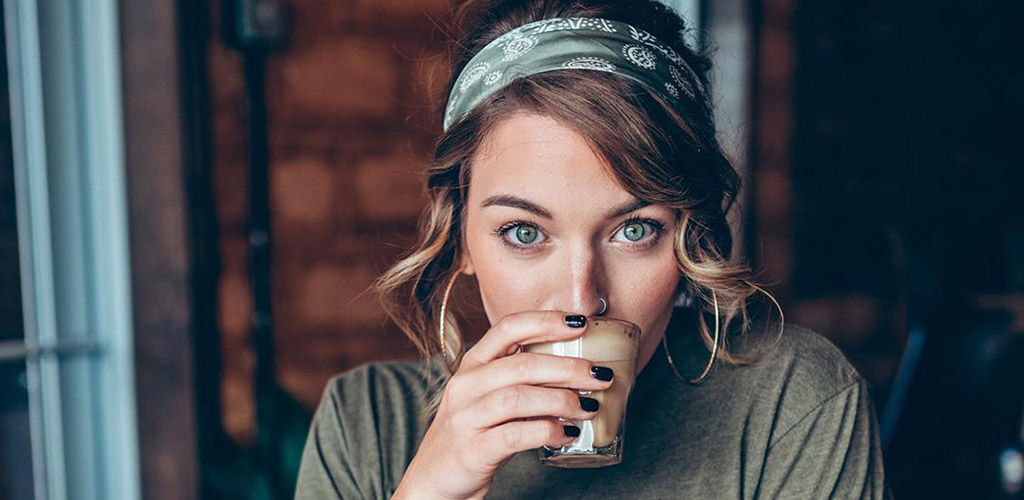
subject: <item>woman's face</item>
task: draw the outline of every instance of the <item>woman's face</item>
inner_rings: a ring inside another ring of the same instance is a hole
[[[606,316],[624,319],[638,324],[643,332],[639,355],[641,368],[650,359],[669,322],[680,274],[673,254],[674,210],[661,205],[645,205],[617,184],[608,169],[581,136],[548,117],[520,114],[499,123],[472,160],[465,235],[464,272],[476,275],[485,312],[492,325],[510,313],[529,310],[557,310],[590,315],[600,310],[599,296],[609,301]]]

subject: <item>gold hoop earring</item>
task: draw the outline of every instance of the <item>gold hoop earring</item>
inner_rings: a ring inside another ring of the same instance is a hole
[[[667,359],[673,371],[680,380],[686,381],[692,384],[700,384],[709,374],[717,355],[720,333],[720,329],[719,308],[716,293],[712,290],[715,319],[715,328],[711,355],[701,375],[694,379],[687,379],[682,376],[677,369],[671,356],[667,344],[667,331],[662,339],[663,345]]]
[[[452,276],[449,280],[443,295],[440,309],[439,330],[439,337],[442,354],[446,360],[449,355],[446,341],[445,328],[446,311],[450,293],[457,277],[462,273],[460,268]],[[452,354],[452,359],[456,358],[454,351]]]

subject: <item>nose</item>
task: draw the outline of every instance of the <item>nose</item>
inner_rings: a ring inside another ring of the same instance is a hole
[[[597,316],[607,314],[610,307],[606,281],[607,277],[601,256],[587,245],[575,245],[567,254],[566,258],[559,265],[565,272],[553,273],[559,276],[560,283],[555,284],[553,298],[555,303],[550,305],[555,309],[569,311],[590,316]]]

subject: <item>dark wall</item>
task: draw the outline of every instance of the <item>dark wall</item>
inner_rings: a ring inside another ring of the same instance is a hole
[[[124,109],[131,268],[140,464],[143,497],[149,499],[190,499],[198,496],[195,405],[193,384],[192,313],[189,291],[189,238],[186,220],[186,199],[181,104],[177,3],[172,0],[125,0],[120,2]]]
[[[865,2],[833,1],[797,1],[793,16],[794,47],[792,163],[792,275],[788,286],[797,321],[821,321],[832,328],[826,331],[874,383],[879,408],[887,412],[891,380],[910,328],[925,332],[925,346],[913,375],[887,457],[894,492],[898,498],[1002,498],[997,457],[1006,447],[1019,446],[1024,372],[1020,367],[1024,280],[1024,219],[1019,200],[1024,183],[1024,151],[1020,147],[1024,109],[1024,44],[1019,27],[1024,20],[1024,5],[1019,2]]]
[[[931,279],[927,287],[912,289],[920,315],[937,305],[940,297],[1024,291],[1020,246],[1022,218],[1014,202],[1024,181],[1024,151],[1019,146],[1022,129],[1019,118],[1024,110],[1024,71],[1017,62],[1024,54],[1024,44],[1016,25],[1024,16],[1020,2],[927,2],[799,2],[794,24],[797,48],[794,107],[797,119],[793,140],[794,223],[797,242],[793,283],[800,295],[819,295],[859,291],[874,293],[895,290],[894,274],[902,259],[915,262],[914,277]]]

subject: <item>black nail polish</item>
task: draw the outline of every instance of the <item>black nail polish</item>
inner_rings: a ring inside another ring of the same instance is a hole
[[[580,428],[572,425],[565,425],[563,427],[565,435],[571,437],[578,437],[580,434]]]
[[[588,397],[580,396],[579,399],[581,408],[589,412],[593,412],[597,411],[599,407],[599,403],[596,399]]]
[[[565,318],[565,323],[569,326],[573,328],[583,328],[586,324],[586,317],[582,315],[567,315]]]
[[[599,380],[606,381],[612,380],[613,374],[613,370],[610,368],[602,366],[595,366],[591,368],[591,373],[593,377]]]

